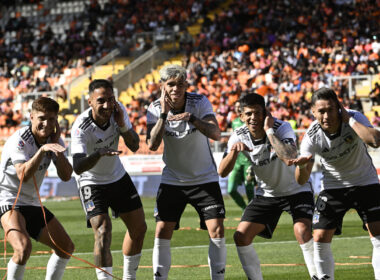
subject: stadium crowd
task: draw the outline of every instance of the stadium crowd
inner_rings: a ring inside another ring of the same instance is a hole
[[[89,66],[117,47],[124,47],[132,42],[133,34],[152,31],[159,32],[173,29],[177,25],[180,31],[184,29],[195,21],[198,17],[203,16],[213,7],[218,5],[219,0],[199,1],[152,1],[147,6],[145,1],[123,1],[111,0],[100,5],[99,1],[93,0],[86,6],[83,12],[79,13],[53,15],[43,1],[26,0],[24,1],[4,1],[5,6],[11,11],[12,7],[23,5],[37,5],[42,14],[40,19],[29,18],[22,16],[20,12],[16,12],[14,17],[10,17],[4,29],[0,29],[0,88],[1,118],[6,120],[5,125],[1,120],[1,126],[12,126],[19,125],[19,122],[14,121],[12,115],[20,108],[14,107],[14,101],[17,95],[30,92],[58,91],[58,96],[65,100],[67,97],[67,93],[61,85],[68,83],[76,75],[84,73],[84,68]],[[54,32],[51,27],[53,23],[61,24],[65,28],[64,33]],[[74,76],[66,77],[64,81],[60,79],[64,73],[65,69],[73,69]],[[16,35],[13,37],[8,35],[12,33]],[[5,17],[5,13],[1,17]]]
[[[310,110],[310,98],[313,91],[330,83],[346,107],[363,111],[359,98],[348,96],[348,80],[333,80],[335,76],[378,74],[380,43],[378,39],[379,24],[376,19],[379,13],[378,6],[374,1],[358,1],[354,4],[349,1],[322,2],[316,1],[275,1],[253,1],[234,1],[231,6],[212,20],[206,17],[201,30],[196,39],[191,42],[193,51],[184,63],[187,67],[191,91],[196,91],[207,96],[214,107],[221,130],[228,131],[236,115],[233,109],[235,103],[242,93],[254,91],[264,96],[274,116],[280,119],[290,121],[294,128],[307,128],[313,119]],[[140,98],[129,106],[136,119],[142,121],[147,103],[159,97],[159,86],[150,84],[146,93],[141,91]],[[292,9],[295,4],[300,9]],[[137,102],[140,109],[135,108]]]
[[[0,46],[0,77],[4,82],[1,91],[1,103],[2,125],[9,126],[19,125],[20,119],[13,102],[15,95],[31,91],[60,90],[60,97],[65,99],[67,94],[58,82],[58,77],[66,68],[79,69],[90,65],[114,47],[123,45],[135,33],[147,31],[162,31],[177,25],[183,30],[192,23],[197,16],[204,16],[201,32],[192,40],[184,31],[180,41],[187,55],[183,63],[187,68],[191,91],[196,91],[207,96],[213,105],[222,131],[229,131],[236,115],[233,109],[234,102],[244,93],[256,92],[264,96],[274,116],[291,122],[293,128],[307,128],[313,119],[310,110],[310,97],[313,91],[328,84],[337,92],[344,105],[350,108],[362,110],[360,99],[348,96],[348,80],[333,80],[335,76],[378,74],[380,43],[378,39],[379,23],[377,19],[379,13],[377,1],[275,1],[241,0],[233,2],[212,20],[206,14],[219,1],[189,1],[184,8],[175,1],[146,5],[142,2],[110,0],[101,7],[97,1],[92,1],[82,15],[73,18],[65,34],[58,36],[43,24],[38,26],[39,36],[31,36],[33,28],[24,17],[10,19],[5,30],[17,31],[17,38],[11,41],[4,40],[4,30]],[[140,135],[146,134],[146,106],[160,95],[158,81],[149,84],[130,104],[126,104],[132,123]],[[300,9],[292,9],[295,4]]]

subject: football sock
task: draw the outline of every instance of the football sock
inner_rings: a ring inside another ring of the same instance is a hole
[[[157,280],[163,280],[167,279],[171,264],[170,240],[166,239],[155,238],[153,252],[153,269],[154,279]]]
[[[210,270],[211,279],[214,280],[220,280],[224,279],[225,271],[226,257],[226,253],[225,238],[210,238],[209,246],[208,259]]]
[[[141,253],[131,256],[128,256],[124,255],[124,265],[123,280],[135,280],[136,278],[136,274],[140,260],[141,256]]]
[[[314,263],[314,255],[313,240],[312,237],[309,241],[303,244],[300,244],[300,246],[302,250],[304,258],[310,277],[317,276],[317,272]]]
[[[374,269],[375,277],[376,280],[380,280],[380,236],[378,235],[379,236],[372,237],[371,240],[373,247],[372,264]]]
[[[45,280],[58,280],[62,279],[66,266],[69,260],[69,259],[62,258],[57,255],[53,253],[50,258],[47,265],[46,276]]]
[[[23,278],[24,273],[25,269],[25,265],[20,265],[15,263],[11,258],[9,262],[8,261],[7,272],[7,279],[10,280],[22,280]]]
[[[331,249],[331,243],[314,242],[314,261],[315,265],[318,275],[317,275],[319,279],[325,279],[334,280],[334,261]]]
[[[263,280],[262,274],[260,266],[260,262],[257,254],[253,246],[251,245],[247,245],[249,246],[236,246],[239,258],[246,275],[248,279],[257,280]]]
[[[112,277],[101,270],[100,269],[96,269],[96,273],[97,277],[98,280],[109,280],[114,278]],[[112,274],[112,267],[100,267],[104,270],[111,274]]]

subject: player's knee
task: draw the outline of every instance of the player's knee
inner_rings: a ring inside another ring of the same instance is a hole
[[[309,223],[297,222],[294,226],[294,232],[298,241],[302,243],[306,243],[307,242],[312,238],[312,234],[311,225],[307,224]]]
[[[140,239],[144,239],[146,231],[147,231],[147,226],[145,222],[142,222],[138,227],[134,227],[132,231],[129,232],[131,239],[136,240]]]
[[[72,254],[75,250],[75,246],[73,242],[72,242],[70,238],[68,242],[67,241],[65,248],[66,246],[66,250],[65,251],[70,254]]]
[[[112,226],[106,225],[108,224],[104,224],[100,226],[95,230],[95,241],[98,245],[98,246],[103,248],[104,247],[110,246],[111,240],[111,238]]]
[[[237,247],[238,246],[246,246],[250,244],[251,243],[248,239],[244,234],[245,233],[239,232],[241,231],[236,231],[234,234],[233,239],[234,237],[234,241]]]
[[[20,240],[16,243],[12,244],[12,245],[14,252],[14,256],[13,256],[15,263],[20,264],[25,264],[29,258],[32,250],[32,244],[30,240],[31,239],[26,238],[21,240]]]

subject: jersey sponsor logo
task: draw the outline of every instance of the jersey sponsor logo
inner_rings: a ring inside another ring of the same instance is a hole
[[[182,132],[176,131],[165,131],[165,135],[168,136],[176,137],[180,137],[182,136],[191,134],[197,131],[197,129],[196,128],[192,128],[190,129]]]
[[[253,162],[253,165],[256,166],[262,166],[270,164],[270,162],[276,160],[278,158],[276,154],[272,154],[271,157],[263,160],[257,161],[257,160]]]
[[[355,149],[357,145],[357,143],[353,145],[347,148],[347,149],[340,153],[336,155],[330,156],[331,157],[326,156],[324,157],[326,161],[335,160],[344,156],[345,156]]]
[[[85,204],[85,208],[87,212],[89,212],[95,209],[95,206],[93,201],[91,200],[87,201]]]

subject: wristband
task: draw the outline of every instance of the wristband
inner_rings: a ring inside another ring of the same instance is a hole
[[[274,133],[274,132],[273,128],[270,128],[266,130],[266,134],[269,135],[273,135]]]
[[[357,122],[353,117],[350,117],[349,120],[349,122],[348,122],[351,127]]]
[[[164,120],[164,122],[167,118],[167,113],[161,113],[160,116],[160,118]]]
[[[119,127],[121,133],[124,133],[128,131],[128,128],[124,125],[123,127]]]
[[[306,164],[298,165],[299,169],[303,169],[306,168],[307,164],[308,163],[304,163]]]
[[[191,123],[193,123],[196,119],[196,117],[192,114],[190,114],[189,121]]]

